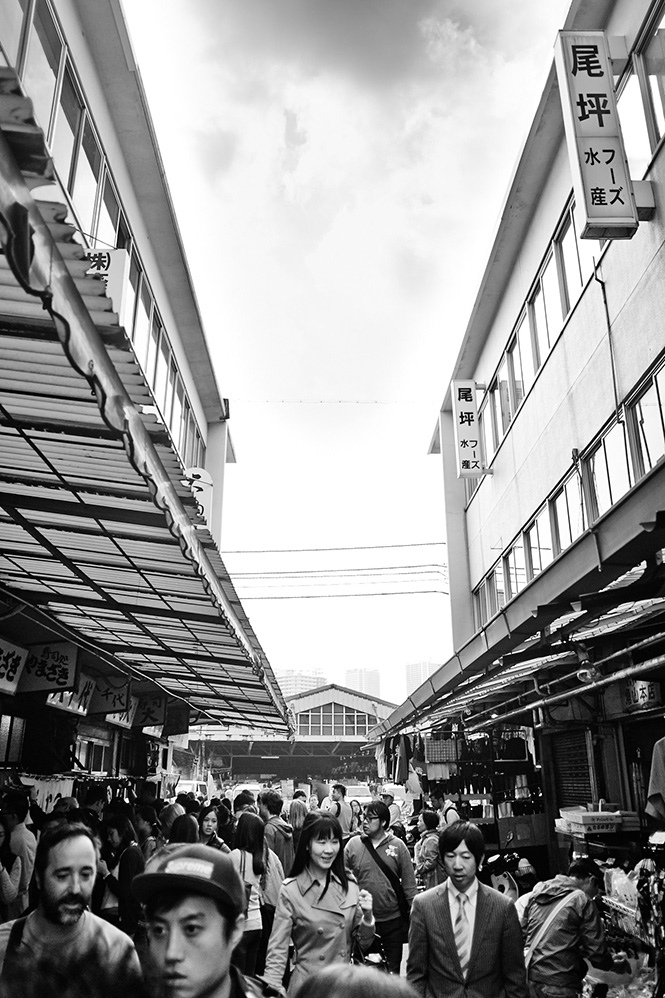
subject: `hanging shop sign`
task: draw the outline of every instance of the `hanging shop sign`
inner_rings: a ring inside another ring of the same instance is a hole
[[[590,239],[631,238],[638,229],[638,215],[618,115],[612,70],[606,36],[603,31],[559,31],[555,50],[555,61],[561,97],[564,125],[573,181],[581,237]]]
[[[18,685],[17,692],[47,691],[52,692],[75,689],[77,684],[77,662],[78,648],[71,642],[57,642],[43,645],[31,646]]]
[[[18,686],[28,655],[28,650],[15,645],[0,636],[0,692],[14,695],[17,691]]]
[[[134,725],[134,721],[139,705],[139,697],[130,696],[128,708],[125,710],[107,714],[105,720],[109,723],[128,729]]]
[[[106,676],[97,678],[95,689],[89,709],[90,714],[102,714],[121,713],[127,710],[130,704],[130,690],[128,678],[124,676]]]
[[[187,735],[189,731],[189,707],[179,702],[167,705],[166,719],[161,736],[165,738],[172,735]]]
[[[126,328],[131,325],[132,317],[130,310],[133,304],[133,297],[130,293],[130,255],[125,248],[109,250],[92,249],[88,251],[89,268],[87,273],[98,277],[103,280],[106,286],[106,294],[111,300],[114,310],[118,315],[120,325]]]
[[[51,693],[47,696],[47,705],[81,716],[86,716],[89,710],[91,701],[95,690],[95,679],[81,672],[76,689]]]
[[[623,704],[626,711],[632,712],[642,709],[655,707],[662,704],[661,683],[638,679],[634,679],[625,682],[623,686]]]
[[[134,720],[134,725],[140,728],[161,726],[165,723],[166,715],[167,698],[166,695],[153,695],[155,696],[140,697],[138,707]]]
[[[452,395],[457,468],[457,477],[480,477],[490,472],[483,465],[482,451],[476,394],[476,385],[474,381],[452,381]]]

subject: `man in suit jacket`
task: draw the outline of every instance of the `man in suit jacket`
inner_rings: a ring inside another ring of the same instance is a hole
[[[458,821],[443,830],[440,841],[441,856],[448,880],[414,898],[411,914],[407,978],[422,998],[437,998],[444,994],[449,998],[528,998],[523,953],[523,939],[514,904],[500,893],[480,883],[476,878],[484,856],[484,840],[480,829],[471,822]]]

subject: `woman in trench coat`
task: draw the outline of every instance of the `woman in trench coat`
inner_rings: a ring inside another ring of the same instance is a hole
[[[355,937],[364,951],[369,947],[374,937],[374,923],[371,894],[360,890],[355,880],[349,878],[344,865],[342,831],[338,820],[328,812],[312,812],[305,818],[290,877],[285,880],[279,895],[273,927],[269,942],[264,977],[272,985],[280,987],[287,964],[289,944],[293,943],[295,952],[288,992],[289,998],[295,995],[309,975],[332,963],[349,963]]]

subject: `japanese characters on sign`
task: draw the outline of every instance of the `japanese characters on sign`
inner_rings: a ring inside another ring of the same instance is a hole
[[[479,477],[488,473],[483,464],[475,381],[452,381],[452,396],[457,466],[458,477]]]
[[[623,690],[623,704],[626,711],[632,711],[652,707],[659,706],[662,702],[661,688],[659,683],[643,680],[636,679],[627,681],[624,685]]]
[[[107,714],[105,720],[110,723],[128,729],[133,726],[139,705],[139,698],[132,696],[129,699],[129,704],[127,709]]]
[[[95,688],[95,680],[81,672],[76,689],[51,693],[47,696],[47,705],[81,716],[87,715]]]
[[[71,642],[58,642],[44,645],[31,646],[18,686],[19,693],[43,690],[52,691],[72,690],[76,688],[77,647]]]
[[[637,230],[638,218],[617,109],[612,71],[605,33],[601,31],[576,32],[562,31],[558,34],[555,57],[566,137],[574,185],[578,221],[582,238],[631,238]]]
[[[129,707],[130,699],[129,679],[124,676],[99,676],[96,681],[95,690],[88,711],[93,714],[107,714],[126,711]]]
[[[152,696],[140,697],[139,702],[138,709],[135,716],[134,725],[138,727],[149,727],[160,726],[164,724],[166,717],[167,698],[165,694],[157,694]]]
[[[127,249],[111,249],[107,250],[91,249],[87,254],[90,262],[87,273],[103,280],[105,284],[107,296],[111,299],[114,311],[118,314],[120,325],[131,325],[132,318],[130,309],[134,298],[128,294],[130,266],[130,257]]]
[[[0,637],[0,692],[14,695],[17,691],[19,681],[28,656],[27,649],[19,647]]]

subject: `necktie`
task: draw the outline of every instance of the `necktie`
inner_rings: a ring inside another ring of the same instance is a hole
[[[470,956],[470,928],[465,906],[468,900],[466,894],[462,893],[457,895],[458,905],[458,909],[454,927],[454,936],[463,976],[466,977]]]

